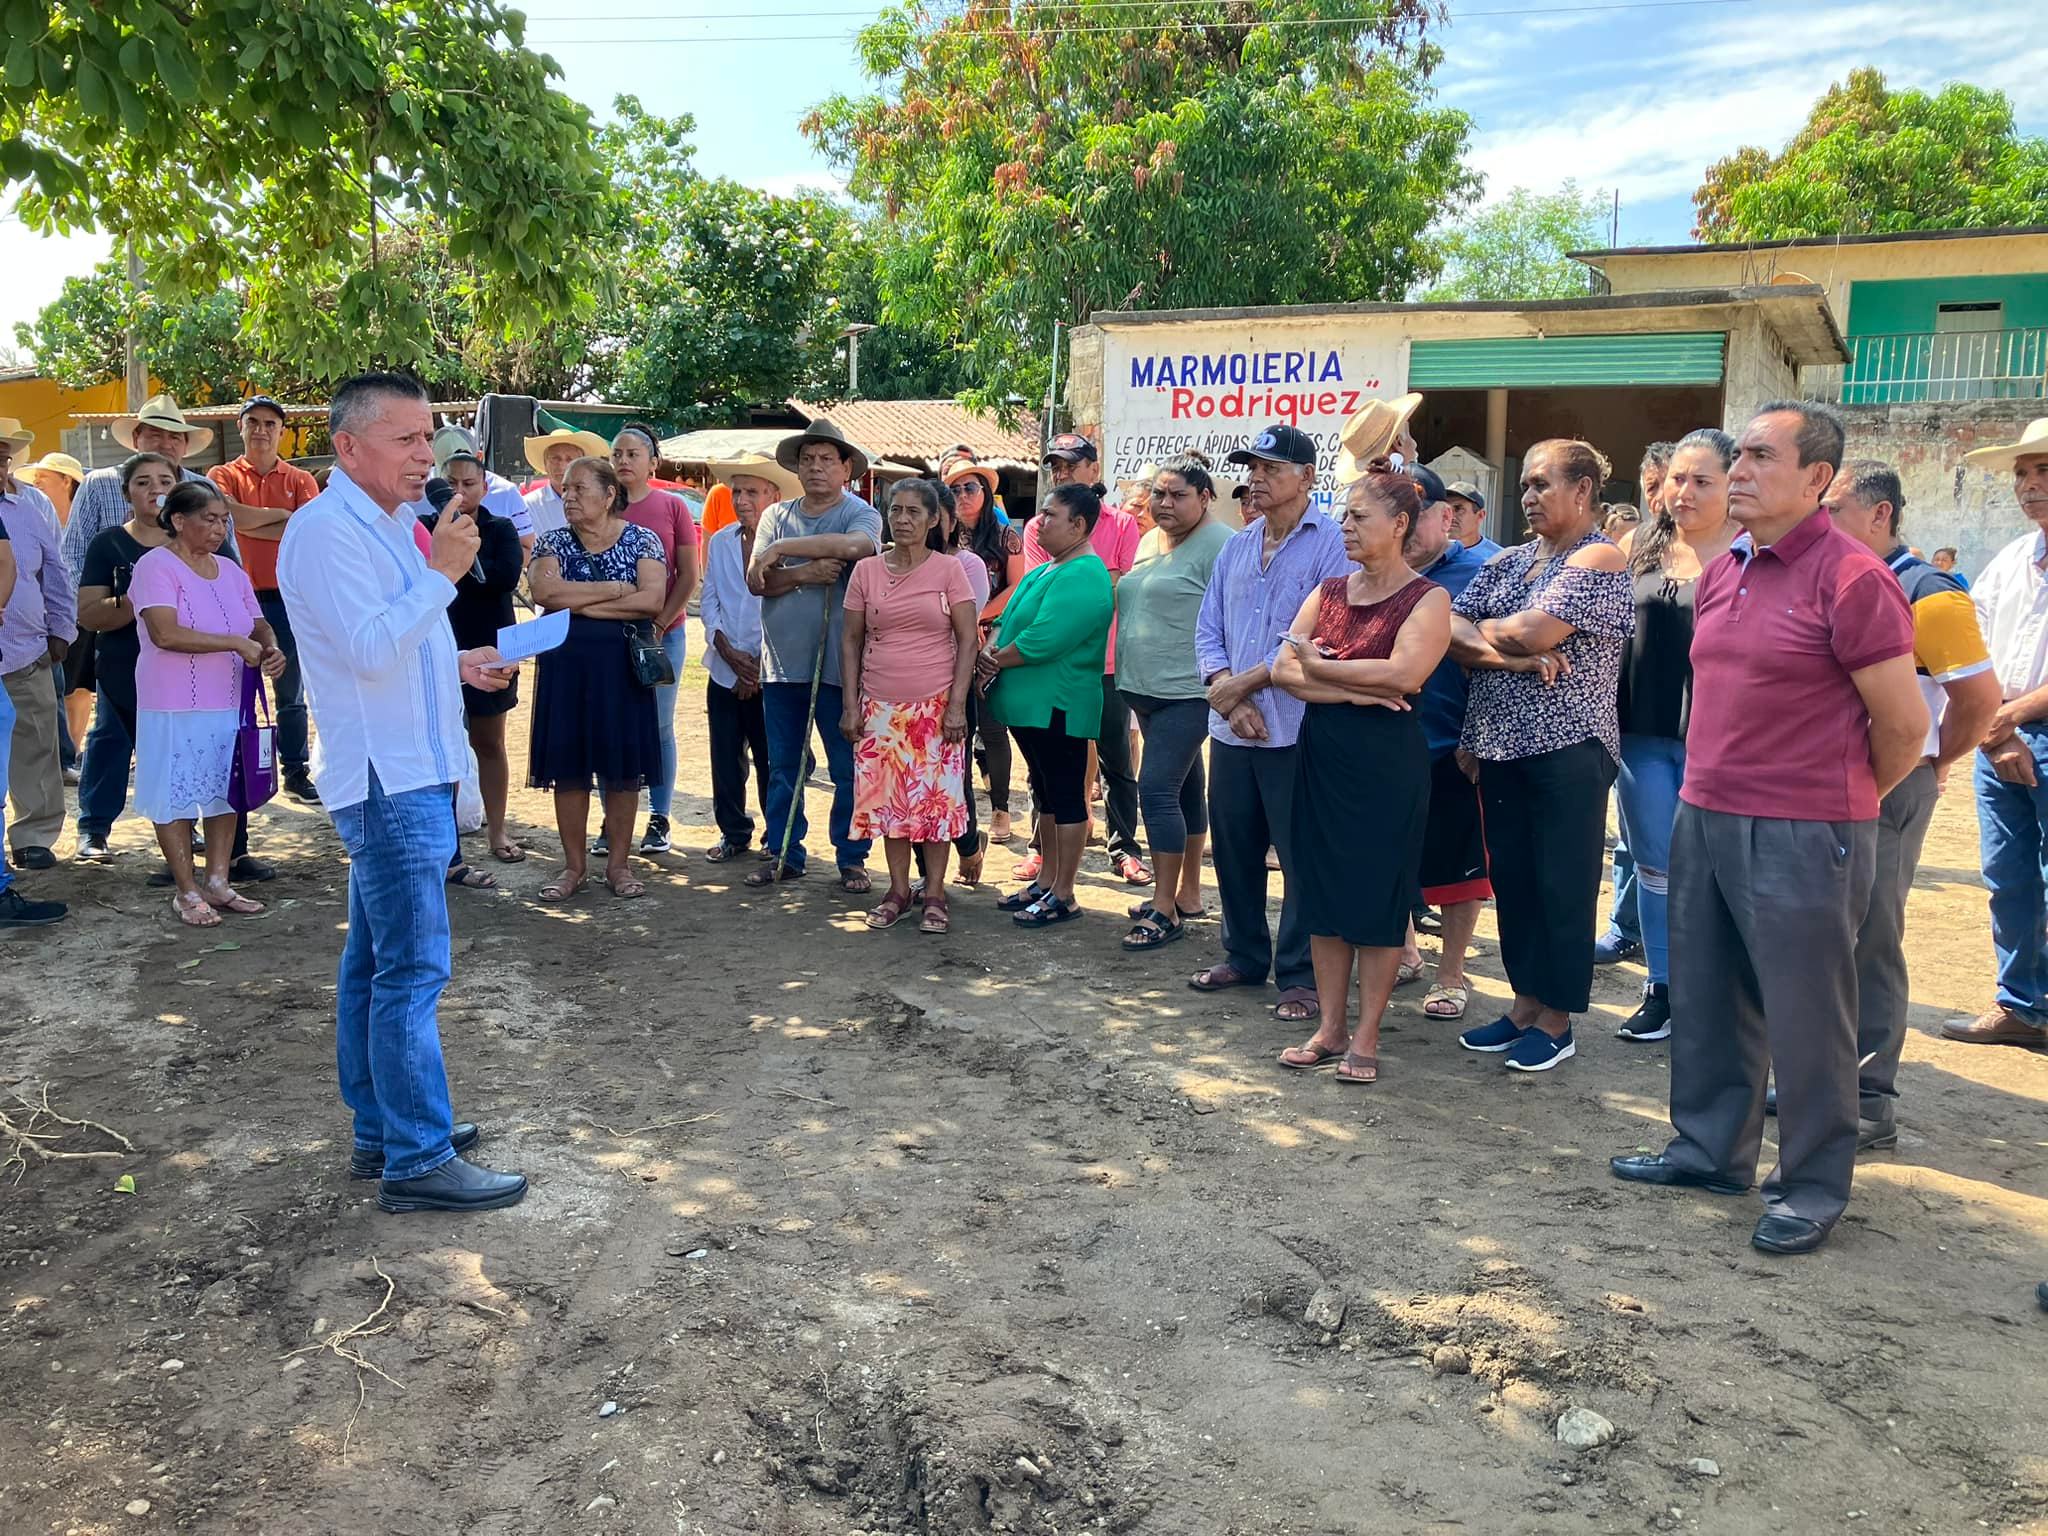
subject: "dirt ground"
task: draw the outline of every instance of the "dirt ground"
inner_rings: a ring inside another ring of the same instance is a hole
[[[996,887],[960,895],[950,937],[862,930],[858,903],[816,876],[761,897],[695,852],[710,841],[698,670],[685,677],[678,857],[649,862],[648,898],[537,902],[559,858],[549,805],[522,790],[514,808],[537,857],[500,873],[503,894],[451,893],[459,953],[441,1020],[458,1112],[487,1126],[481,1158],[533,1179],[522,1206],[473,1218],[387,1217],[345,1172],[349,1127],[334,1090],[331,1010],[346,868],[325,819],[290,804],[260,814],[256,845],[283,865],[266,916],[195,934],[144,886],[146,827],[123,821],[116,865],[30,876],[33,892],[74,902],[72,921],[0,945],[0,1083],[132,1139],[133,1155],[9,1169],[0,1201],[0,1532],[521,1533],[1194,1533],[2048,1530],[2043,1319],[2031,1291],[2048,1270],[2048,1060],[1939,1042],[1937,1024],[1986,1000],[1991,960],[1967,792],[1944,798],[1910,914],[1915,1007],[1897,1152],[1864,1159],[1849,1216],[1820,1255],[1774,1261],[1747,1246],[1758,1203],[1613,1182],[1608,1155],[1662,1144],[1667,1052],[1612,1039],[1642,972],[1605,972],[1575,1062],[1530,1080],[1461,1050],[1408,989],[1389,1017],[1376,1089],[1283,1073],[1272,1056],[1303,1035],[1245,992],[1203,998],[1183,978],[1219,948],[1213,920],[1161,954],[1121,954],[1123,889],[1090,853],[1085,923],[1027,936],[990,906]],[[1552,1430],[1572,1406],[1612,1421],[1613,1443],[1576,1454]],[[1474,1013],[1505,997],[1487,919]],[[55,1151],[111,1148],[100,1131],[43,1122]],[[1321,1288],[1341,1293],[1342,1320],[1303,1321]]]

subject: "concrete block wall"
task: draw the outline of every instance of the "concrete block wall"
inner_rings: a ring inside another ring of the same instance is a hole
[[[1907,542],[1927,554],[1946,544],[1958,548],[1960,569],[1973,577],[1999,548],[2029,528],[2016,506],[2009,473],[1990,474],[1964,465],[1963,456],[1974,449],[2015,440],[2030,420],[2048,413],[2048,403],[2038,399],[1897,405],[1861,405],[1840,407],[1847,425],[1849,456],[1881,459],[1896,467],[1908,500],[1901,531]]]

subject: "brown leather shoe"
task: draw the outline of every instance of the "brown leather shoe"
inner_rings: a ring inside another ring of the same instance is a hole
[[[2005,1007],[1993,1007],[1974,1019],[1966,1022],[1952,1021],[1942,1026],[1941,1033],[1947,1039],[1965,1043],[1988,1044],[2006,1044],[2033,1047],[2048,1045],[2048,1031],[2025,1022]]]

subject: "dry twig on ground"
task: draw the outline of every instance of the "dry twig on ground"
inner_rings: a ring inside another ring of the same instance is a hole
[[[365,1371],[373,1372],[401,1391],[405,1387],[351,1346],[352,1341],[384,1333],[392,1327],[392,1323],[377,1324],[377,1319],[384,1314],[395,1293],[395,1283],[373,1256],[371,1266],[378,1278],[385,1282],[386,1292],[374,1310],[362,1321],[348,1328],[333,1332],[314,1343],[289,1352],[282,1359],[326,1350],[348,1362],[355,1368],[358,1391],[358,1402],[347,1423],[341,1450],[342,1458],[346,1457],[355,1424],[366,1403]]]
[[[40,1162],[110,1159],[117,1160],[134,1152],[133,1143],[125,1136],[96,1121],[69,1117],[55,1110],[49,1102],[50,1084],[43,1083],[39,1098],[31,1101],[17,1087],[8,1090],[18,1105],[27,1112],[26,1118],[18,1120],[5,1109],[0,1109],[0,1136],[5,1138],[7,1156],[0,1160],[0,1173],[13,1168],[17,1184],[26,1173],[30,1153]],[[44,1144],[62,1140],[64,1132],[39,1129],[50,1124],[76,1129],[97,1131],[125,1150],[57,1150]]]

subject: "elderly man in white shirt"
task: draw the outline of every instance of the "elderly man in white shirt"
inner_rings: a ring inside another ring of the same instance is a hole
[[[530,528],[524,536],[529,546],[537,537],[568,526],[561,492],[568,468],[581,457],[609,458],[610,450],[608,442],[593,432],[576,430],[544,411],[536,410],[536,426],[547,429],[524,439],[524,452],[530,466],[545,479],[524,493],[524,505]]]
[[[761,689],[762,599],[748,588],[746,576],[761,515],[772,505],[801,493],[799,484],[769,456],[752,453],[710,465],[713,476],[730,488],[737,521],[714,534],[706,546],[700,616],[706,643],[708,750],[719,841],[705,852],[707,860],[721,862],[745,855],[753,840],[753,821],[746,809],[747,758],[751,755],[757,802],[765,810],[768,788],[767,734]]]
[[[382,1179],[378,1204],[387,1211],[494,1209],[520,1200],[527,1181],[467,1162],[458,1154],[477,1139],[478,1127],[453,1121],[435,1011],[452,971],[444,879],[456,842],[453,794],[467,759],[461,684],[493,692],[508,685],[492,647],[458,653],[446,614],[456,579],[471,568],[481,543],[472,517],[458,513],[439,518],[426,557],[415,544],[411,511],[434,465],[427,394],[415,381],[395,374],[364,374],[341,385],[330,408],[330,432],[337,462],[326,491],[292,516],[280,545],[279,580],[297,632],[308,699],[319,728],[312,768],[322,802],[350,856],[349,917],[337,988],[337,1053],[342,1096],[355,1115],[351,1177]]]
[[[2033,421],[2016,443],[1977,450],[1964,457],[1974,468],[2011,472],[2019,508],[2034,527],[1997,553],[1970,590],[2004,700],[1977,755],[1974,779],[1979,811],[1981,864],[1987,889],[1998,975],[1994,1005],[1974,1020],[1945,1024],[1943,1035],[1966,1043],[2048,1045],[2048,934],[2043,934],[2048,885],[2042,874],[2048,854],[2048,658],[2048,416]]]

